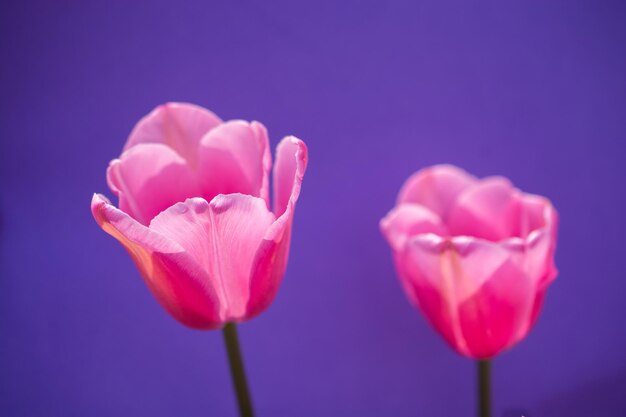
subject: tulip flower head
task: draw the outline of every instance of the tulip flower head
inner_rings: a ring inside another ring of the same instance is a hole
[[[456,351],[463,355],[478,359],[487,359],[514,345],[525,337],[537,319],[548,287],[557,274],[554,262],[558,218],[555,209],[546,198],[521,192],[503,177],[476,178],[455,166],[439,165],[419,171],[409,178],[401,188],[396,205],[380,223],[381,230],[391,247],[397,272],[409,300],[423,312],[430,323]]]
[[[120,157],[111,162],[107,171],[107,181],[112,191],[119,199],[119,209],[102,195],[94,194],[91,205],[93,216],[102,229],[118,240],[129,253],[147,285],[158,301],[175,319],[192,328],[209,329],[222,327],[226,323],[248,320],[266,309],[274,299],[287,264],[293,216],[307,164],[307,149],[304,142],[294,137],[286,137],[278,144],[273,172],[273,209],[270,209],[270,172],[272,164],[266,128],[258,122],[230,121],[224,122],[208,110],[191,104],[169,103],[158,107],[139,122],[131,133]]]

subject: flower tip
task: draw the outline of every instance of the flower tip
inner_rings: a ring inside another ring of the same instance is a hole
[[[306,163],[308,159],[308,149],[304,141],[300,139],[295,136],[290,135],[284,138],[292,144],[297,146],[296,154],[295,155],[298,160],[302,160]]]
[[[92,207],[98,205],[105,205],[110,204],[110,202],[107,197],[100,193],[93,193],[91,203]]]

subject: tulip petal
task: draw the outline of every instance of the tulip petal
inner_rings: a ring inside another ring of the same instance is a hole
[[[407,239],[412,236],[425,233],[433,233],[445,237],[448,233],[439,216],[424,206],[416,204],[400,204],[390,211],[386,217],[381,220],[380,224],[380,228],[393,250],[398,251],[402,250]]]
[[[520,328],[525,326],[534,300],[534,288],[523,272],[510,257],[504,255],[505,251],[496,245],[490,245],[486,242],[474,241],[457,253],[450,252],[450,264],[467,277],[477,278],[481,273],[488,274],[481,287],[474,291],[472,295],[459,303],[459,322],[467,348],[471,357],[481,359],[491,358],[517,341],[516,336]],[[488,263],[493,269],[489,271],[485,269],[484,263]]]
[[[292,224],[296,204],[300,191],[308,160],[308,152],[304,142],[294,137],[286,137],[278,144],[276,162],[274,169],[274,212],[279,217],[268,230],[258,250],[253,263],[247,318],[251,318],[263,311],[269,306],[275,297],[285,272],[288,258]]]
[[[517,238],[505,240],[502,244],[510,253],[515,263],[525,274],[535,292],[533,299],[525,321],[518,330],[515,338],[515,342],[523,339],[534,325],[539,316],[547,288],[557,275],[557,271],[554,261],[554,255],[556,247],[556,231],[558,219],[556,212],[547,200],[534,196],[529,196],[530,202],[526,200],[524,205],[532,208],[524,207],[523,211],[535,210],[534,218],[527,221],[529,228],[536,227],[525,239]]]
[[[304,174],[308,163],[308,151],[305,143],[301,140],[293,136],[284,137],[277,147],[276,154],[276,161],[273,174],[274,198],[274,212],[277,216],[281,216],[287,208],[289,202],[294,202],[298,199]]]
[[[215,128],[202,138],[201,145],[199,149],[199,174],[201,179],[202,195],[208,202],[218,194],[240,193],[263,198],[269,208],[269,172],[271,168],[271,157],[266,129],[260,122],[254,122],[250,123],[236,120],[227,122]]]
[[[195,167],[197,163],[197,151],[202,137],[211,130],[222,123],[221,119],[210,111],[199,106],[187,103],[167,103],[156,108],[150,113],[139,121],[131,133],[124,148],[125,151],[141,143],[159,143],[170,147],[187,160],[190,165]]]
[[[219,300],[213,288],[206,285],[208,278],[203,270],[187,252],[177,243],[139,223],[125,213],[111,205],[105,197],[95,194],[92,200],[91,207],[94,218],[104,231],[116,238],[124,247],[131,257],[148,287],[158,301],[175,319],[192,328],[207,329],[220,327]]]
[[[451,165],[437,165],[419,171],[414,174],[405,182],[400,190],[397,203],[414,203],[422,205],[439,215],[443,222],[447,222],[450,210],[456,199],[460,193],[477,182],[477,179],[459,168]]]
[[[450,231],[453,235],[464,235],[494,241],[498,241],[512,236],[519,228],[519,220],[520,214],[519,199],[515,198],[516,191],[508,180],[502,177],[490,177],[479,182],[475,185],[466,189],[459,195],[450,211],[448,224]]]
[[[119,206],[121,210],[127,213],[142,224],[147,226],[152,218],[176,202],[183,201],[187,198],[199,195],[199,189],[193,172],[184,159],[170,148],[162,144],[152,143],[147,143],[134,146],[122,154],[121,158],[112,161],[107,171],[107,178],[110,188],[119,198]]]
[[[542,197],[529,194],[519,193],[514,197],[518,200],[519,210],[519,218],[515,225],[513,225],[512,235],[526,238],[531,233],[548,225],[553,220],[550,215],[551,205],[548,200]]]
[[[489,357],[512,344],[519,329],[524,325],[533,300],[532,285],[513,261],[507,251],[496,244],[482,240],[465,238],[442,239],[433,235],[421,235],[409,240],[401,267],[413,288],[413,295],[431,323],[451,346],[461,354],[476,358]]]
[[[262,239],[275,218],[262,199],[243,194],[217,195],[210,203],[201,198],[192,198],[171,207],[153,219],[150,225],[151,229],[180,244],[208,274],[210,286],[216,289],[222,301],[221,315],[224,321],[239,321],[245,316],[246,307],[250,294],[250,277],[254,259]]]
[[[425,234],[409,239],[403,253],[395,258],[396,262],[396,268],[410,300],[414,302],[422,311],[431,325],[444,339],[451,346],[460,353],[465,355],[469,354],[459,326],[458,313],[458,297],[456,293],[457,280],[451,274],[446,255],[449,242],[437,236],[429,234]]]

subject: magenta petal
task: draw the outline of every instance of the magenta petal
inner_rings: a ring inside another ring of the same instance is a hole
[[[246,319],[252,318],[265,310],[271,304],[275,297],[287,267],[291,234],[291,223],[293,215],[293,207],[291,204],[286,213],[275,222],[267,232],[258,249],[252,264],[250,287],[250,296],[247,307]]]
[[[408,203],[414,203],[422,205],[439,215],[443,222],[446,222],[451,208],[459,194],[467,188],[476,183],[476,178],[470,175],[461,169],[451,165],[437,165],[419,171],[412,175],[404,184],[399,193],[397,204]]]
[[[277,155],[274,170],[274,211],[279,217],[268,230],[260,246],[253,263],[251,284],[247,318],[251,318],[263,311],[269,306],[275,297],[287,265],[291,233],[291,229],[296,202],[300,193],[301,185],[307,165],[308,155],[306,146],[304,142],[294,137],[285,137],[277,147]]]
[[[207,285],[208,277],[200,265],[177,243],[139,223],[123,212],[111,205],[103,196],[95,194],[92,200],[91,207],[93,215],[99,225],[122,244],[133,260],[145,282],[158,301],[175,319],[192,328],[205,329],[217,328],[222,324],[219,313],[219,300],[213,288]]]
[[[533,285],[504,249],[495,244],[473,239],[455,252],[450,252],[450,262],[461,284],[466,280],[477,280],[483,284],[470,292],[466,293],[459,304],[459,323],[470,357],[484,359],[492,357],[515,342],[518,331],[527,321],[534,298]]]
[[[202,139],[199,151],[199,161],[198,174],[201,180],[202,196],[209,201],[218,194],[240,193],[260,197],[265,200],[269,208],[269,172],[271,168],[271,157],[266,129],[261,123],[255,122],[250,123],[243,121],[229,121],[212,130]]]
[[[187,160],[190,165],[195,167],[197,162],[197,150],[203,136],[211,130],[222,123],[221,119],[208,110],[196,105],[185,103],[167,103],[156,108],[149,114],[139,121],[131,133],[123,150],[127,150],[138,144],[145,143],[159,143],[170,147]]]
[[[502,177],[491,177],[481,181],[475,185],[466,189],[459,195],[450,211],[448,225],[452,235],[464,235],[494,241],[498,241],[511,236],[519,227],[519,221],[520,213],[519,200],[516,196],[516,191],[508,180]]]
[[[447,235],[446,227],[443,225],[439,216],[424,206],[416,204],[400,204],[390,211],[386,217],[381,220],[380,224],[380,228],[393,250],[398,251],[402,250],[407,239],[412,236],[425,233],[433,233],[442,236]]]
[[[184,159],[170,148],[162,144],[147,143],[137,145],[123,153],[120,158],[112,161],[107,171],[107,178],[110,188],[119,198],[119,205],[121,210],[127,213],[142,224],[147,225],[152,218],[176,202],[183,201],[187,198],[199,195],[199,189],[193,172]]]
[[[208,273],[209,285],[215,289],[222,301],[221,315],[224,321],[238,321],[245,317],[247,303],[250,296],[250,286],[251,272],[255,256],[263,238],[276,217],[267,209],[265,201],[259,198],[241,194],[217,195],[209,204],[203,198],[195,198],[176,204],[153,219],[150,225],[151,229],[180,244]]]

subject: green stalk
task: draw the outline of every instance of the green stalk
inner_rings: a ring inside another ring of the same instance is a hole
[[[477,363],[478,389],[478,417],[492,417],[491,406],[491,360],[478,360]]]
[[[247,384],[243,361],[239,345],[236,323],[227,323],[223,329],[224,338],[234,385],[241,417],[254,417],[254,413],[250,396]]]

